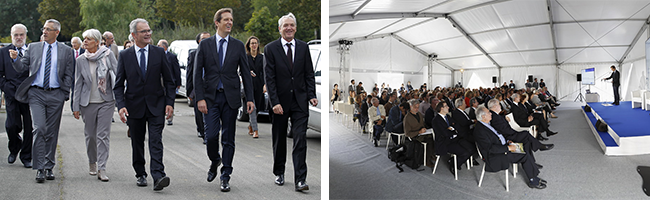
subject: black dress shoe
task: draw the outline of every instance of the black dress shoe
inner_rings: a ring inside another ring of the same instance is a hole
[[[153,190],[155,191],[159,191],[163,189],[165,187],[169,186],[170,182],[170,178],[165,176],[158,180],[154,181],[154,186]]]
[[[373,142],[375,147],[376,147],[380,146],[378,144],[378,140],[374,139]]]
[[[55,180],[55,177],[51,169],[46,169],[45,172],[45,176],[47,180]]]
[[[545,137],[538,133],[538,135],[536,139],[538,139],[540,141],[545,141],[549,139]]]
[[[544,189],[546,188],[546,184],[542,183],[541,184],[541,180],[537,185],[533,185],[530,183],[527,185],[531,188],[542,189]]]
[[[207,182],[212,182],[217,176],[218,175],[217,170],[220,165],[221,165],[221,161],[219,161],[216,163],[211,164],[210,168],[208,172]]]
[[[284,185],[284,175],[282,174],[280,175],[276,175],[275,182],[275,184],[280,186]]]
[[[173,122],[172,121],[167,121],[167,125],[171,125],[169,126],[173,125]]]
[[[220,188],[222,192],[229,192],[230,190],[229,180],[221,180],[221,184]]]
[[[298,182],[295,187],[295,190],[298,191],[302,191],[309,190],[309,186],[304,182],[306,181],[298,181]]]
[[[140,176],[139,178],[138,176],[137,182],[137,186],[143,187],[148,185],[147,183],[146,176]]]
[[[45,174],[43,170],[37,170],[37,174],[35,180],[36,178],[37,183],[43,183],[45,180]]]
[[[540,164],[535,163],[538,168],[538,169],[542,169],[544,167]]]
[[[17,155],[13,154],[10,154],[8,157],[8,163],[12,164],[16,161]]]
[[[540,178],[539,182],[542,184],[546,185],[547,183],[547,181],[543,179]]]
[[[547,130],[547,135],[548,137],[558,134],[558,132],[548,131]]]
[[[542,145],[539,150],[544,151],[550,150],[554,148],[554,144],[545,144],[547,145]]]
[[[200,138],[203,138],[204,136],[201,132],[197,132],[197,136]]]
[[[25,168],[32,168],[32,162],[30,161],[24,161],[23,164]]]

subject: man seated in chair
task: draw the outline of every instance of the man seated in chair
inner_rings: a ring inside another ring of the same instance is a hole
[[[405,103],[402,103],[398,106],[394,106],[390,109],[388,118],[385,127],[386,131],[394,133],[404,133],[403,122],[404,117],[410,108],[408,102],[403,102]],[[399,143],[397,136],[393,135],[393,136],[392,140],[397,144]]]
[[[519,126],[524,127],[528,127],[534,125],[538,127],[539,133],[543,132],[547,132],[547,136],[551,136],[557,134],[557,132],[554,132],[549,129],[549,126],[547,121],[541,117],[534,117],[533,115],[529,115],[527,110],[523,104],[517,103],[515,107],[512,111],[513,117],[515,121]],[[513,98],[515,102],[520,102],[520,94],[513,94]]]
[[[452,126],[453,122],[447,115],[449,112],[449,107],[445,101],[441,101],[436,105],[435,109],[437,113],[432,122],[433,130],[435,134],[435,150],[438,155],[443,155],[448,153],[457,155],[458,168],[457,169],[453,167],[453,160],[451,157],[448,161],[450,171],[451,171],[453,175],[455,170],[460,169],[461,165],[466,162],[469,158],[476,150],[475,146],[463,138],[459,137],[456,129]]]
[[[470,119],[468,114],[464,111],[466,108],[465,101],[461,98],[457,98],[455,101],[455,107],[451,112],[451,116],[454,124],[452,125],[457,131],[459,137],[465,139],[469,144],[471,148],[475,149],[475,146],[471,144],[475,144],[475,140],[473,134],[473,130],[475,122],[474,120]],[[479,164],[475,159],[479,157],[476,153],[474,161],[472,160],[474,166]]]
[[[372,122],[373,128],[373,142],[376,148],[378,145],[380,136],[383,131],[383,127],[385,124],[386,116],[386,112],[384,108],[384,106],[379,104],[379,99],[375,97],[373,97],[371,101],[372,105],[373,106],[368,109],[368,114],[370,122]]]
[[[532,153],[539,150],[544,151],[552,149],[555,146],[552,144],[542,144],[539,140],[534,138],[528,131],[515,131],[510,125],[507,119],[503,116],[497,114],[500,110],[500,106],[498,101],[494,100],[487,103],[489,107],[489,112],[491,112],[492,116],[490,121],[490,125],[498,132],[500,133],[508,140],[524,144],[524,151]],[[544,167],[542,165],[536,164],[540,168]]]
[[[528,179],[528,187],[533,188],[542,189],[546,188],[546,181],[538,177],[539,169],[533,160],[535,160],[530,151],[526,151],[525,153],[512,153],[516,150],[516,146],[509,144],[512,142],[506,140],[504,136],[495,130],[490,124],[493,114],[487,110],[484,106],[480,106],[476,111],[476,115],[479,122],[477,123],[474,131],[477,144],[485,162],[485,170],[489,172],[495,172],[508,169],[511,163],[521,163],[522,166]]]
[[[412,99],[408,101],[410,107],[409,111],[405,116],[403,122],[404,132],[406,136],[414,140],[427,143],[427,146],[425,150],[427,156],[425,166],[430,167],[434,167],[433,161],[435,158],[433,135],[431,134],[424,134],[426,131],[424,120],[425,120],[424,116],[419,112],[419,107],[420,101],[417,99]]]

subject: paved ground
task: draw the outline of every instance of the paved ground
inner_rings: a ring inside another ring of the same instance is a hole
[[[207,173],[210,163],[201,139],[197,137],[192,110],[187,104],[185,100],[177,99],[175,112],[174,125],[165,127],[163,134],[165,171],[171,179],[170,186],[159,192],[153,192],[153,179],[148,177],[149,187],[137,187],[135,174],[131,165],[131,153],[130,140],[126,135],[126,125],[118,121],[112,124],[110,155],[107,166],[107,174],[110,178],[110,182],[101,182],[94,176],[88,175],[88,161],[86,153],[82,121],[73,118],[67,101],[64,110],[58,144],[57,163],[55,170],[56,180],[39,184],[35,182],[35,171],[23,167],[20,161],[9,165],[6,160],[9,153],[6,146],[7,140],[4,126],[0,127],[0,193],[3,199],[216,199],[321,199],[321,152],[320,133],[308,130],[308,175],[307,182],[310,186],[310,190],[304,193],[294,192],[294,184],[293,167],[290,154],[288,156],[286,182],[285,186],[275,186],[272,171],[272,145],[270,133],[271,124],[267,122],[260,123],[260,139],[254,139],[247,134],[248,122],[237,122],[236,151],[233,165],[234,169],[230,183],[232,190],[227,193],[220,193],[218,179],[211,183],[206,182]],[[5,122],[6,114],[0,113],[0,122]],[[288,152],[291,152],[292,141],[288,137]],[[148,161],[148,147],[145,147]],[[115,113],[115,120],[119,119]]]

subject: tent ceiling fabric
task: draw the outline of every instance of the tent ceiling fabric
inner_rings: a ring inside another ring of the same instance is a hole
[[[397,37],[405,43],[412,44],[412,48],[422,50],[425,56],[433,54],[438,55],[438,61],[456,70],[485,68],[540,65],[556,65],[574,63],[590,63],[599,62],[620,63],[627,59],[638,59],[642,54],[643,49],[631,49],[638,44],[643,43],[648,36],[645,27],[650,17],[650,0],[627,0],[623,1],[607,0],[466,0],[460,1],[444,0],[333,0],[330,3],[330,46],[336,46],[340,40],[364,41],[392,35]]]

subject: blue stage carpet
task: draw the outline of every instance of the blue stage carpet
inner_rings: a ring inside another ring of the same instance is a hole
[[[603,102],[589,103],[588,104],[611,128],[620,137],[625,137],[646,136],[650,135],[650,130],[644,127],[650,120],[650,112],[642,110],[641,108],[637,108],[631,109],[631,101],[625,101],[616,106],[602,106]]]

